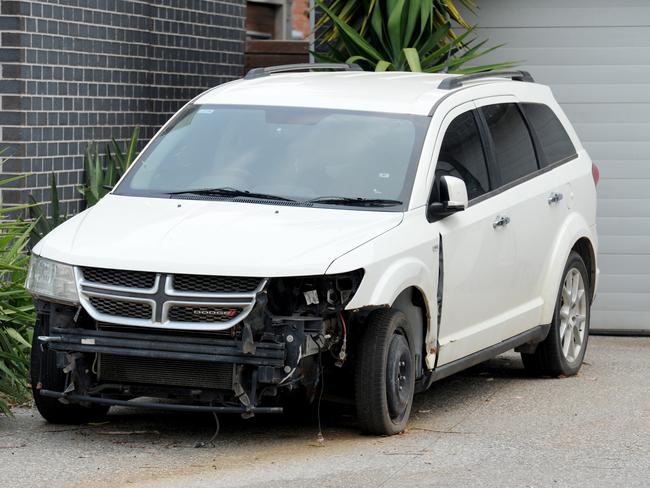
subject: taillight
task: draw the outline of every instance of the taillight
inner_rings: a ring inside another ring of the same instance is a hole
[[[599,185],[598,184],[600,177],[600,171],[598,167],[595,163],[592,162],[592,175],[595,185]]]

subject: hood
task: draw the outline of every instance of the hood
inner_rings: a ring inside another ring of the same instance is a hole
[[[331,263],[338,257],[400,224],[404,214],[396,212],[299,207],[224,201],[203,201],[107,195],[96,205],[59,226],[41,241],[33,252],[47,258],[75,265],[157,272],[269,277],[323,274]]]

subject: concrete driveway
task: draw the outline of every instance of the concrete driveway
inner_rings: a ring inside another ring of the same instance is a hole
[[[573,487],[650,486],[650,338],[591,337],[585,366],[577,377],[561,379],[531,379],[524,374],[518,355],[510,353],[435,384],[431,390],[416,397],[413,417],[405,434],[388,438],[365,437],[357,433],[352,416],[339,410],[324,418],[324,443],[317,442],[315,421],[266,416],[244,421],[236,417],[221,417],[221,432],[213,447],[195,448],[195,443],[208,441],[214,430],[214,419],[208,415],[194,416],[119,409],[112,413],[106,425],[80,427],[48,425],[31,409],[17,409],[14,421],[0,416],[0,485],[13,488],[33,486],[64,487],[202,487],[245,486],[249,487],[324,486],[413,487],[424,486]]]

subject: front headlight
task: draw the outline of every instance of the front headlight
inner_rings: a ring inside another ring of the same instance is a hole
[[[25,287],[32,294],[39,297],[49,298],[57,301],[69,303],[79,303],[79,299],[77,289],[74,271],[72,266],[42,258],[36,255],[32,255]]]

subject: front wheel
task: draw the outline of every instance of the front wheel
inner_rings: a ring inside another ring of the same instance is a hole
[[[363,433],[379,435],[392,435],[403,431],[409,418],[412,405],[415,382],[415,369],[414,358],[406,336],[407,320],[403,313],[392,309],[380,309],[369,314],[357,351],[355,374],[355,396],[358,419]]]
[[[544,341],[540,343],[534,353],[521,353],[522,360],[526,369],[532,373],[551,376],[568,376],[576,374],[580,369],[586,351],[589,333],[590,315],[590,292],[587,269],[581,256],[575,252],[571,252],[564,270],[563,278],[557,297],[553,321],[547,337]]]

